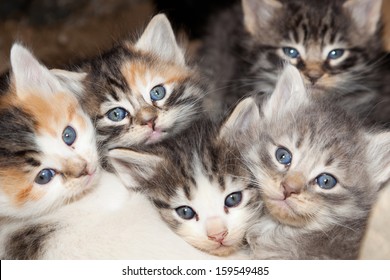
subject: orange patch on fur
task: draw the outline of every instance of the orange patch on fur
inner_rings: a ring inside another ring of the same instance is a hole
[[[148,62],[144,60],[131,60],[124,63],[121,69],[121,73],[125,78],[128,84],[132,89],[136,89],[139,84],[146,86],[147,81],[147,77],[161,77],[164,81],[165,84],[180,82],[186,79],[190,74],[188,70],[184,67],[179,66],[179,65],[163,63],[156,59],[152,62]]]
[[[41,133],[47,133],[54,137],[56,137],[58,133],[62,133],[63,126],[70,122],[76,113],[78,105],[77,100],[68,94],[62,93],[58,93],[47,96],[37,93],[29,93],[25,99],[19,101],[21,107],[32,115],[37,122],[36,127],[37,131]]]
[[[28,201],[34,200],[38,200],[42,197],[43,193],[35,192],[33,190],[33,184],[27,173],[24,172],[17,167],[13,168],[4,169],[0,171],[0,184],[3,192],[14,202],[16,206],[22,205]]]

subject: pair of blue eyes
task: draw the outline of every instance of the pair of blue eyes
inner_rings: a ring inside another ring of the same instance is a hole
[[[42,185],[49,183],[53,178],[56,174],[55,170],[48,168],[46,168],[41,170],[35,178],[35,183]],[[63,142],[69,146],[70,146],[74,143],[77,137],[77,134],[75,130],[71,126],[67,126],[64,130],[62,134],[62,138]]]
[[[128,111],[121,107],[116,107],[107,112],[106,116],[112,121],[117,122],[121,121],[129,115]],[[155,87],[150,91],[150,97],[152,101],[157,101],[161,100],[165,97],[166,93],[166,90],[164,86],[160,85]]]
[[[284,54],[291,58],[295,59],[300,57],[300,54],[298,50],[294,48],[290,47],[283,47],[283,50]],[[344,49],[334,49],[329,52],[327,56],[327,59],[334,60],[340,58],[344,53],[345,52]]]
[[[337,180],[332,175],[327,173],[320,174],[322,175],[317,176],[315,180],[317,185],[321,188],[324,189],[330,189],[334,187],[337,183]],[[290,165],[292,161],[292,155],[290,151],[285,148],[279,147],[281,148],[276,149],[275,156],[278,162],[286,166]]]
[[[175,210],[178,215],[182,218],[186,220],[190,220],[194,218],[196,215],[196,213],[191,207],[187,206],[181,206],[175,209]],[[235,192],[228,195],[225,199],[225,206],[229,208],[235,207],[236,206],[241,202],[242,198],[242,193],[241,191],[239,192]]]

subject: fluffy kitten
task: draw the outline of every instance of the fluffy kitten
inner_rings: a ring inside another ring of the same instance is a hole
[[[225,128],[232,122],[236,123],[234,132],[239,131],[246,125],[239,113],[235,111],[229,118],[219,131],[212,129],[210,123],[204,120],[196,123],[179,138],[164,142],[164,145],[156,146],[147,152],[142,153],[124,149],[115,149],[110,151],[109,155],[113,160],[113,165],[125,184],[134,184],[133,179],[142,187],[137,189],[148,195],[159,211],[163,219],[171,228],[176,233],[193,246],[205,252],[220,256],[227,256],[245,247],[245,237],[246,231],[260,215],[261,208],[258,203],[259,193],[247,178],[251,175],[243,166],[238,157],[239,151],[228,142],[233,130]]]
[[[90,189],[93,185],[98,173],[98,160],[94,129],[88,116],[82,111],[72,90],[82,91],[82,86],[80,80],[86,75],[62,72],[60,78],[39,63],[29,51],[20,45],[16,44],[11,48],[11,58],[12,72],[9,84],[6,91],[1,94],[0,101],[0,217],[29,217],[46,212],[79,196]]]
[[[329,102],[313,102],[304,86],[304,82],[295,67],[289,65],[282,75],[273,93],[263,106],[260,114],[249,106],[248,122],[252,123],[252,127],[257,127],[257,135],[242,147],[242,155],[253,175],[261,194],[265,209],[264,214],[248,233],[247,238],[256,259],[357,259],[361,240],[364,233],[369,213],[378,191],[390,179],[390,132],[368,131],[334,104]]]
[[[105,260],[110,259],[212,259],[217,258],[198,250],[190,245],[170,230],[153,205],[144,195],[132,192],[125,188],[116,175],[103,171],[101,178],[92,192],[78,200],[61,208],[54,212],[47,215],[22,222],[14,221],[8,222],[6,226],[0,226],[0,259],[101,259]]]
[[[165,15],[161,14],[153,18],[142,35],[136,43],[125,41],[82,67],[88,74],[86,78],[86,94],[81,96],[81,103],[94,120],[97,129],[98,143],[106,150],[115,147],[147,146],[173,136],[186,128],[202,114],[202,97],[205,91],[205,87],[200,81],[196,73],[186,65],[183,50],[178,46],[170,24]]]
[[[320,1],[298,0],[242,0],[242,4],[221,14],[212,24],[210,34],[205,40],[203,51],[200,55],[202,71],[210,78],[214,93],[207,96],[212,110],[224,111],[240,98],[248,93],[272,92],[282,68],[283,61],[287,61],[298,68],[314,96],[325,97],[358,114],[368,121],[388,122],[389,111],[382,101],[388,99],[388,95],[380,96],[383,84],[384,51],[382,37],[381,0],[352,0],[340,1],[332,0]],[[384,114],[372,113],[373,110],[388,112]]]

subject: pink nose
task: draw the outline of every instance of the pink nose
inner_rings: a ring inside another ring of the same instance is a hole
[[[224,231],[214,234],[209,234],[208,237],[210,240],[215,241],[221,243],[222,243],[225,237],[227,236],[228,232],[229,231],[225,230]]]

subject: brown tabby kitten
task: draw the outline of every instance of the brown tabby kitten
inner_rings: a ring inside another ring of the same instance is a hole
[[[241,149],[246,165],[250,169],[261,192],[262,202],[266,208],[264,214],[249,231],[247,238],[253,252],[254,258],[265,259],[356,259],[371,208],[376,198],[378,190],[390,179],[390,132],[372,131],[362,128],[359,123],[331,102],[311,100],[298,71],[292,66],[288,66],[279,81],[274,92],[264,103],[260,114],[252,109],[247,119],[250,124],[257,129],[257,136],[250,139]]]
[[[226,256],[245,248],[245,235],[249,227],[259,218],[261,211],[259,192],[247,178],[251,176],[240,160],[239,156],[240,151],[227,140],[238,131],[244,131],[246,126],[246,119],[236,112],[229,117],[227,123],[236,122],[234,129],[226,129],[225,124],[218,130],[213,128],[210,122],[203,120],[195,123],[177,139],[165,141],[163,145],[154,146],[147,152],[135,152],[134,150],[118,149],[111,150],[109,154],[113,161],[113,165],[125,184],[134,185],[133,179],[137,181],[137,185],[141,186],[138,190],[147,194],[159,211],[162,218],[172,229],[176,233],[193,246],[205,252],[220,256]]]
[[[82,67],[83,71],[87,72],[86,83],[86,94],[81,96],[81,102],[94,121],[97,129],[98,144],[106,151],[114,147],[147,146],[173,136],[185,129],[202,114],[202,97],[205,91],[205,87],[200,81],[195,71],[186,65],[183,50],[178,46],[170,24],[165,15],[161,14],[153,18],[142,35],[136,43],[125,41]]]
[[[200,66],[212,84],[214,94],[208,95],[210,107],[221,112],[227,109],[240,98],[249,93],[272,93],[285,60],[298,68],[307,86],[315,96],[324,96],[364,118],[374,121],[384,122],[389,121],[390,112],[387,106],[382,106],[384,100],[389,99],[389,94],[381,94],[383,83],[383,67],[385,63],[382,37],[381,0],[347,0],[343,1],[333,0],[320,1],[302,0],[242,0],[242,4],[221,14],[212,24],[210,34],[205,40],[205,44],[200,56],[201,61]],[[380,116],[381,110],[386,112]]]

